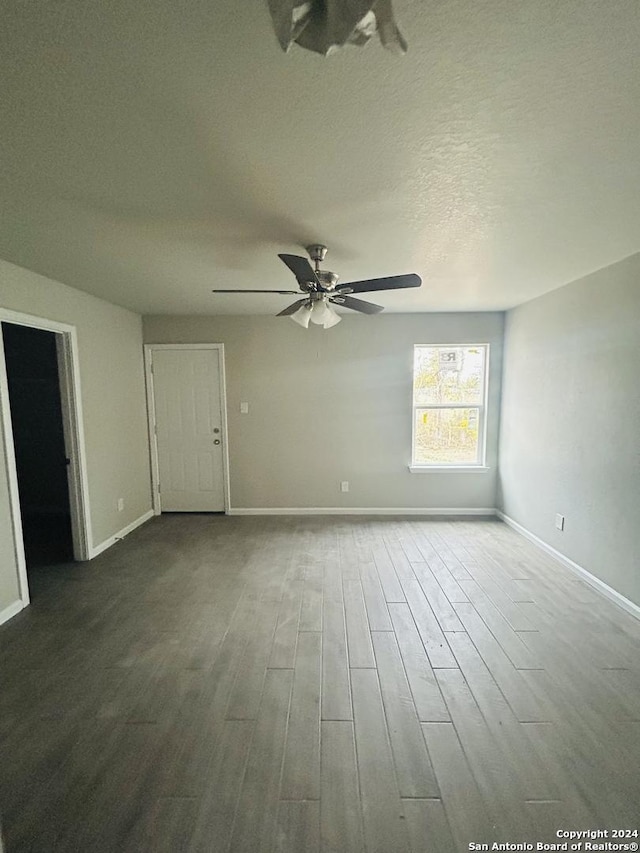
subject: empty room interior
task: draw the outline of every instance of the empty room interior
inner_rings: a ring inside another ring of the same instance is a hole
[[[640,16],[637,1],[404,0],[297,2],[291,0],[73,3],[8,0],[0,45],[0,851],[16,853],[456,853],[472,850],[638,850],[640,790],[640,195]]]

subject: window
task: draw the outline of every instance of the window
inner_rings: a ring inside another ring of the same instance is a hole
[[[482,468],[485,463],[485,438],[487,375],[489,348],[488,344],[437,346],[415,345],[414,352],[413,393],[413,435],[412,470],[449,467],[454,468]]]

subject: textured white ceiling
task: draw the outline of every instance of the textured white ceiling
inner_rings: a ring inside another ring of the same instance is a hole
[[[425,279],[422,289],[374,296],[391,311],[503,309],[531,298],[640,250],[640,2],[633,0],[395,0],[396,19],[410,46],[405,58],[387,53],[375,42],[325,58],[297,49],[283,55],[274,39],[265,0],[5,0],[0,51],[0,140],[3,146],[0,203],[0,257],[143,313],[275,313],[291,301],[285,296],[213,296],[210,288],[287,288],[295,283],[275,253],[299,251],[308,242],[325,242],[331,247],[325,267],[339,272],[342,281],[417,271]]]

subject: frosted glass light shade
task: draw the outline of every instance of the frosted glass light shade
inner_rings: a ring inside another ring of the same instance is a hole
[[[289,318],[304,328],[308,328],[311,317],[313,312],[312,307],[308,307],[304,304]]]
[[[333,326],[340,322],[341,318],[335,311],[330,303],[325,299],[314,302],[311,313],[311,322],[318,325],[322,325],[325,329]]]
[[[325,301],[323,300],[318,300],[313,303],[311,314],[311,322],[318,325],[324,325],[325,322],[329,315],[329,310]]]
[[[331,307],[328,307],[327,314],[327,319],[324,321],[323,326],[326,329],[330,328],[334,326],[341,321],[342,317]]]

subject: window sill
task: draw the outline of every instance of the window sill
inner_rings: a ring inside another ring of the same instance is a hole
[[[491,469],[487,466],[432,466],[408,465],[410,473],[426,474],[433,473],[488,473]]]

